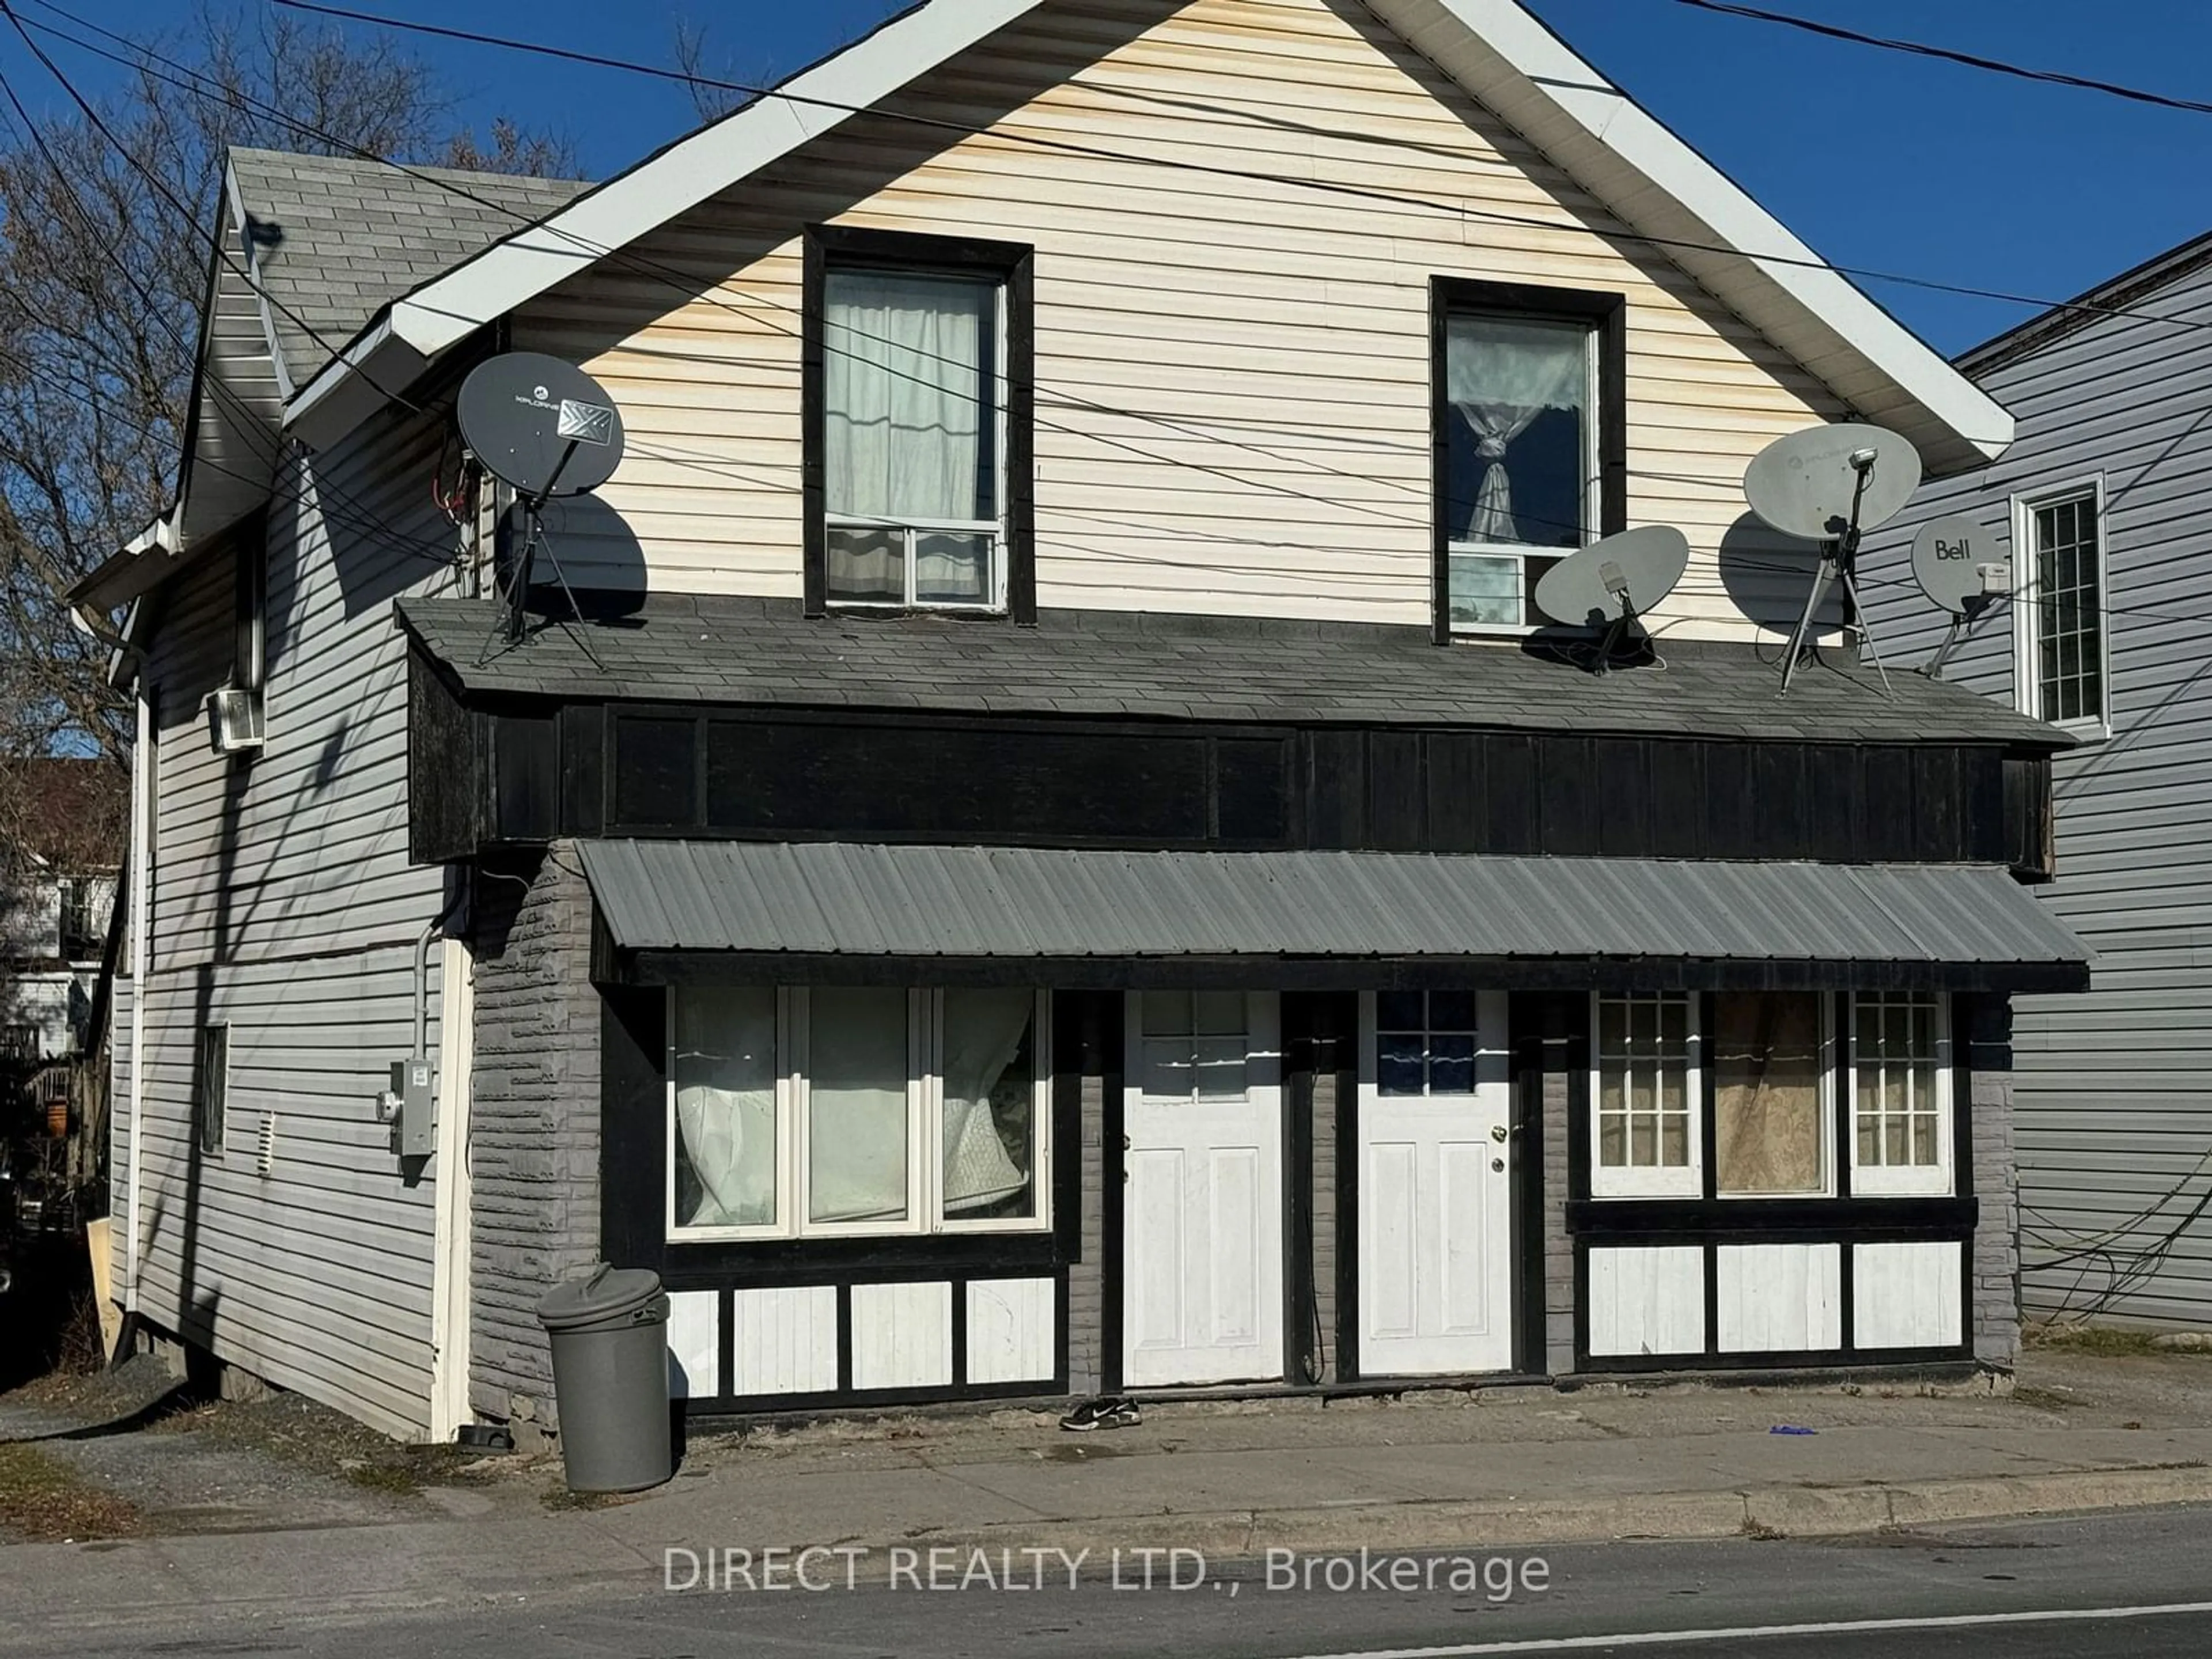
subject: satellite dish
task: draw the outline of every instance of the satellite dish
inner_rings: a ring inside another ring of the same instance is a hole
[[[1974,520],[1960,515],[1948,515],[1923,525],[1914,539],[1911,555],[1912,571],[1924,592],[1937,606],[1957,616],[1970,616],[1984,609],[2007,585],[2008,568],[1990,544],[1995,539]]]
[[[1787,535],[1815,541],[1838,541],[1851,531],[1864,532],[1888,520],[1905,507],[1923,479],[1920,459],[1910,441],[1885,428],[1855,422],[1814,426],[1772,441],[1753,459],[1745,475],[1744,491],[1753,513],[1770,527]]]
[[[1690,549],[1683,533],[1670,526],[1651,525],[1614,534],[1568,556],[1540,577],[1534,594],[1536,605],[1545,615],[1568,627],[1607,627],[1628,614],[1639,615],[1653,610],[1670,594],[1686,573]]]
[[[464,441],[486,469],[530,502],[587,493],[605,483],[622,460],[624,444],[623,422],[614,402],[592,377],[568,362],[544,354],[520,352],[495,356],[477,365],[467,376],[459,395],[456,415]]]
[[[465,443],[486,471],[514,489],[524,532],[507,579],[506,635],[509,644],[520,643],[535,556],[543,548],[574,615],[583,616],[544,530],[543,509],[550,497],[583,495],[606,483],[624,453],[623,428],[618,409],[595,380],[573,365],[542,353],[509,353],[489,358],[470,371],[458,396],[455,416]],[[596,664],[589,646],[579,636],[579,643]]]

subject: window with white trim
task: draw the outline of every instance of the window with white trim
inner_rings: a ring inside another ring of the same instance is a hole
[[[1006,283],[999,277],[922,270],[836,265],[823,273],[822,325],[826,599],[833,605],[996,611],[1006,605]]]
[[[1951,1056],[1948,999],[1932,992],[1861,994],[1852,1000],[1851,1056],[1853,1112],[1852,1189],[1855,1195],[1943,1196],[1954,1192]]]
[[[1547,571],[1599,534],[1601,475],[1597,410],[1601,324],[1596,320],[1453,309],[1443,317],[1443,442],[1448,621],[1453,633],[1522,630],[1548,621],[1535,607],[1534,587]]]
[[[1048,995],[1034,989],[734,987],[677,987],[669,995],[667,1237],[675,1241],[1041,1230],[1049,1225],[1050,1116]]]
[[[1595,998],[1592,1111],[1591,1192],[1594,1197],[1699,1197],[1702,1194],[1698,1102],[1701,1097],[1700,1056],[1695,1000],[1688,994],[1601,995]]]
[[[2014,544],[2023,553],[2015,576],[2016,693],[2022,712],[2055,724],[2100,732],[2110,726],[2109,654],[2106,617],[2107,587],[2103,486],[2100,479],[2055,492],[2014,500]]]

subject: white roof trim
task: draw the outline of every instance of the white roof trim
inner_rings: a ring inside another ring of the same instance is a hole
[[[1779,262],[1817,257],[1729,179],[1613,86],[1514,0],[1366,0],[1371,10],[1646,236],[1714,244],[1726,252],[1671,257],[1869,418],[1895,426],[1918,442],[1933,471],[1950,471],[1995,458],[2012,440],[2011,416],[1832,268]],[[850,111],[873,106],[929,70],[1042,4],[1046,0],[931,0],[839,53],[402,298],[295,400],[286,423],[313,445],[330,441],[383,398],[339,397],[337,383],[367,377],[391,387],[476,330],[845,121]]]

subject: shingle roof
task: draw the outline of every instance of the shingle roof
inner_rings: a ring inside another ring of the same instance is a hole
[[[2064,748],[2064,734],[1954,685],[1893,669],[1890,696],[1842,650],[1801,672],[1785,699],[1771,656],[1750,645],[1668,641],[1665,665],[1597,676],[1507,641],[1435,647],[1424,629],[1368,625],[1100,612],[1044,611],[1036,628],[927,617],[805,618],[791,601],[665,593],[617,620],[536,627],[517,647],[492,639],[493,608],[476,600],[406,599],[396,606],[401,623],[465,691],[521,696],[1297,723],[1408,724],[1847,742],[1990,742]]]
[[[1315,852],[1210,853],[613,839],[580,843],[586,875],[618,949],[978,958],[1570,958],[1595,960],[2082,966],[2089,953],[2073,933],[2002,868]]]
[[[301,386],[385,305],[565,204],[587,187],[585,183],[437,167],[398,167],[371,161],[234,148],[229,157],[256,246],[257,271],[273,301],[272,318],[292,386]]]

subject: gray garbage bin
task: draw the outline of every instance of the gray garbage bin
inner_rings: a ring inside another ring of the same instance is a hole
[[[569,1488],[584,1492],[637,1492],[664,1483],[672,1477],[671,1418],[665,1328],[670,1304],[656,1273],[600,1265],[587,1276],[564,1281],[540,1302],[537,1313],[550,1340],[561,1443]]]

